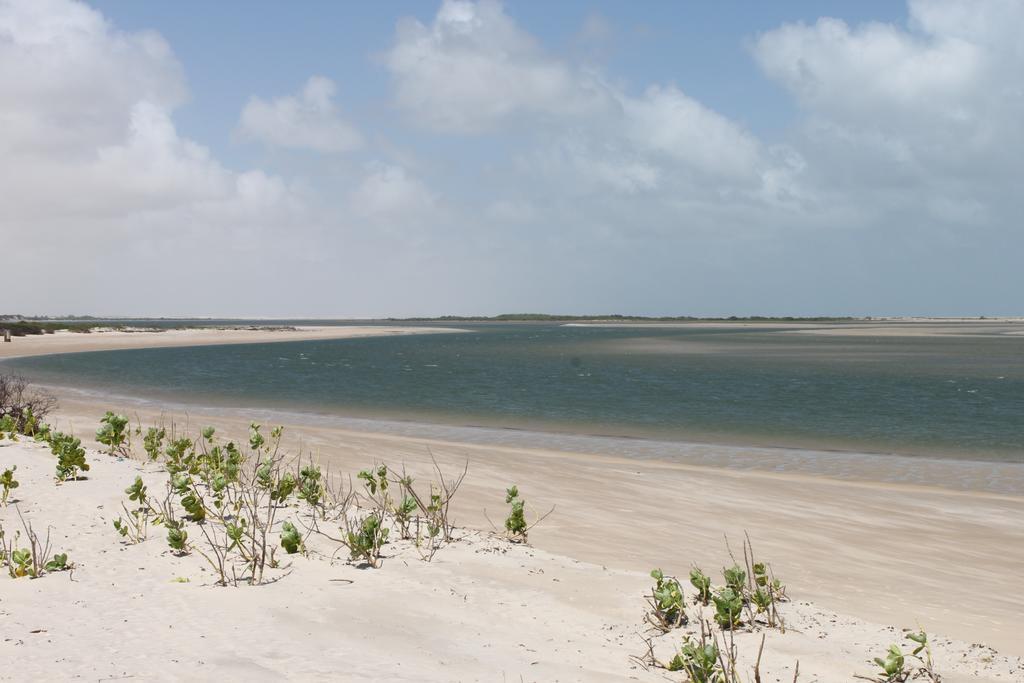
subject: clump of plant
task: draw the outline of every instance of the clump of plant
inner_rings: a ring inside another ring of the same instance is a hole
[[[299,474],[298,489],[298,498],[306,502],[312,509],[314,514],[323,501],[325,494],[324,485],[322,481],[322,473],[319,467],[314,466],[311,462],[308,466],[302,467]]]
[[[514,543],[526,543],[530,531],[550,515],[555,510],[554,506],[544,514],[535,518],[532,523],[527,521],[525,500],[521,496],[517,486],[513,485],[506,490],[505,502],[510,506],[504,525],[506,538]]]
[[[648,624],[663,632],[667,632],[679,627],[686,623],[683,590],[678,580],[673,577],[666,577],[661,569],[655,569],[650,572],[650,576],[656,581],[650,596],[647,599],[650,609],[647,615]]]
[[[701,569],[694,567],[690,572],[690,582],[693,587],[697,589],[697,600],[703,605],[708,605],[711,598],[711,579],[703,573]]]
[[[151,461],[155,461],[159,459],[160,453],[163,446],[163,442],[166,437],[166,430],[162,427],[150,427],[146,432],[143,441],[144,450]]]
[[[726,587],[731,589],[738,594],[742,595],[746,588],[746,572],[737,565],[732,566],[734,567],[722,569]]]
[[[504,523],[506,531],[510,540],[517,542],[526,542],[529,529],[525,517],[525,500],[521,498],[517,486],[514,485],[506,490],[506,495],[505,502],[510,505],[509,513]]]
[[[14,473],[17,468],[16,464],[14,466],[4,469],[0,476],[0,487],[2,487],[2,493],[0,493],[0,504],[6,507],[9,497],[11,491],[19,487],[20,483],[14,478]]]
[[[856,675],[855,678],[883,683],[900,683],[912,679],[926,680],[935,683],[941,683],[941,676],[934,671],[932,654],[927,633],[921,628],[918,632],[910,631],[905,634],[905,638],[916,644],[911,653],[905,655],[897,644],[890,645],[884,657],[875,657],[873,661],[882,670],[873,676]],[[908,662],[908,658],[913,658],[917,662],[912,665]]]
[[[742,621],[743,600],[741,594],[730,587],[724,587],[711,597],[715,608],[715,621],[721,628],[731,630],[741,625]]]
[[[88,471],[90,467],[85,458],[85,450],[81,445],[80,439],[61,432],[52,432],[49,441],[51,450],[57,458],[56,471],[56,477],[58,481],[78,480],[80,472]]]
[[[8,542],[4,528],[0,524],[0,561],[7,566],[9,577],[14,578],[28,577],[37,578],[46,573],[73,569],[74,565],[68,562],[68,557],[66,553],[51,556],[50,534],[48,529],[45,539],[41,539],[34,530],[31,523],[26,521],[19,510],[18,514],[28,543],[27,547],[17,547],[22,534],[21,530],[16,531],[14,537]]]
[[[188,554],[189,550],[188,541],[188,533],[182,521],[170,519],[165,522],[167,530],[166,540],[169,547],[175,554],[180,555]]]
[[[96,441],[108,447],[108,454],[127,456],[129,452],[128,442],[130,434],[128,417],[108,410],[100,421],[101,425],[96,434]]]
[[[720,654],[717,644],[713,642],[696,642],[689,636],[685,636],[681,648],[673,658],[667,663],[666,668],[671,671],[680,671],[686,674],[691,683],[724,683],[725,679],[720,662]]]
[[[18,441],[18,432],[16,423],[11,415],[3,415],[0,419],[0,439],[8,438],[14,441]]]
[[[632,656],[631,658],[645,668],[656,668],[685,673],[688,683],[740,683],[741,679],[737,662],[737,651],[732,630],[722,635],[721,643],[718,636],[714,634],[710,623],[702,619],[700,623],[700,639],[696,640],[689,634],[685,636],[681,646],[667,663],[658,660],[654,653],[653,639],[646,639],[647,651],[644,656]],[[758,682],[762,680],[760,666],[764,643],[763,635],[754,665],[753,680]],[[793,681],[797,680],[799,673],[799,664],[797,664],[797,674]]]
[[[297,529],[292,523],[285,521],[282,525],[282,531],[280,539],[281,545],[287,554],[294,554],[300,551],[304,546],[302,536]]]
[[[352,560],[361,560],[371,567],[379,567],[381,558],[381,547],[388,542],[389,530],[383,523],[383,519],[380,513],[375,511],[360,520],[347,534],[347,546]]]
[[[454,527],[449,514],[450,505],[462,484],[468,471],[468,462],[456,476],[447,476],[430,452],[436,479],[429,482],[429,493],[423,493],[417,490],[412,477],[404,472],[395,481],[401,492],[400,502],[393,505],[392,516],[402,538],[407,539],[414,538],[417,550],[424,561],[430,561],[441,546],[454,540],[453,535]]]
[[[770,628],[778,627],[784,630],[785,626],[778,612],[778,604],[786,600],[785,586],[775,577],[769,564],[756,560],[752,544],[748,535],[744,540],[743,549],[744,561],[748,572],[743,578],[751,577],[747,580],[747,585],[743,594],[746,600],[752,607],[751,621],[762,615]]]
[[[136,476],[132,484],[124,490],[128,496],[130,502],[135,504],[130,507],[122,502],[122,508],[125,513],[125,517],[119,517],[112,522],[116,531],[130,543],[140,543],[147,538],[149,523],[160,524],[163,520],[165,515],[153,502],[148,495],[148,489],[140,476]]]

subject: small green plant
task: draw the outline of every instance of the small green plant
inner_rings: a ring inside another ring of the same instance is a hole
[[[129,421],[126,416],[107,411],[101,421],[101,426],[96,433],[96,440],[109,448],[109,454],[128,455],[128,441],[130,434],[128,427]]]
[[[413,514],[418,508],[416,500],[410,496],[406,496],[402,500],[394,509],[394,518],[399,528],[400,537],[404,540],[411,538],[411,533],[410,528],[413,518]]]
[[[18,578],[28,576],[34,578],[35,574],[31,565],[31,552],[27,549],[15,549],[10,553],[9,560],[12,570],[12,576]]]
[[[649,574],[656,582],[648,601],[651,609],[647,616],[648,622],[657,629],[666,632],[679,627],[686,622],[684,606],[684,597],[681,585],[675,578],[665,576],[661,569],[654,569]]]
[[[39,420],[35,415],[31,407],[26,407],[22,417],[22,425],[21,432],[27,436],[34,437],[36,436],[39,426]]]
[[[737,594],[742,596],[746,588],[746,572],[737,564],[730,568],[723,569],[723,576],[725,580],[726,587],[731,589]]]
[[[741,624],[741,617],[743,605],[743,600],[740,594],[730,587],[725,587],[713,596],[713,600],[715,608],[715,620],[718,625],[724,629],[733,629]]]
[[[12,441],[17,441],[17,425],[10,414],[5,414],[0,420],[0,439],[4,438],[6,434]]]
[[[150,427],[147,431],[143,439],[143,446],[146,453],[151,461],[155,461],[159,459],[160,454],[166,434],[166,430],[162,427]]]
[[[61,432],[53,432],[50,437],[51,452],[57,457],[56,476],[59,481],[78,480],[80,472],[88,471],[90,467],[85,458],[85,450],[81,445],[80,439]]]
[[[858,676],[854,677],[881,683],[902,683],[910,679],[921,679],[936,683],[940,683],[941,677],[934,670],[932,655],[927,633],[922,629],[916,632],[910,631],[904,636],[916,645],[910,654],[904,654],[897,644],[891,644],[884,657],[875,657],[873,661],[882,671],[870,677]],[[908,661],[908,657],[917,660],[917,664],[912,667]]]
[[[349,547],[351,560],[362,560],[372,567],[378,567],[380,560],[380,549],[387,541],[389,529],[383,525],[382,516],[377,512],[373,512],[360,521],[355,529],[348,532],[346,545]]]
[[[725,683],[725,678],[720,663],[719,649],[715,643],[700,643],[693,640],[690,636],[686,636],[679,651],[666,666],[670,671],[680,671],[686,674],[691,683]]]
[[[303,547],[303,543],[301,535],[292,523],[285,521],[282,525],[282,531],[280,541],[282,546],[287,554],[294,554],[300,551]]]
[[[140,475],[135,477],[133,484],[125,489],[125,493],[129,495],[129,500],[137,502],[141,505],[145,505],[147,498],[147,489]]]
[[[322,481],[322,473],[320,469],[310,464],[300,470],[298,490],[298,497],[302,500],[306,501],[311,507],[316,508],[322,503],[325,493]]]
[[[0,476],[0,486],[2,486],[2,494],[0,494],[0,503],[6,507],[9,497],[10,491],[19,487],[20,483],[14,478],[14,473],[18,467],[15,465],[4,470]]]
[[[50,441],[52,429],[48,423],[39,423],[35,431],[34,437],[37,442],[47,443]]]
[[[909,671],[906,671],[905,658],[899,647],[893,643],[889,648],[884,659],[879,657],[874,658],[874,662],[882,669],[881,677],[885,682],[905,681],[909,675]]]
[[[8,573],[11,578],[19,578],[23,577],[38,578],[47,572],[74,568],[68,563],[66,554],[50,557],[51,546],[49,529],[44,539],[40,538],[33,528],[31,523],[25,520],[19,510],[18,515],[21,521],[28,547],[18,547],[18,542],[22,535],[22,531],[17,531],[9,544],[6,540],[6,532],[0,523],[0,564],[6,563]]]
[[[703,573],[701,569],[694,567],[690,572],[690,582],[693,587],[697,589],[697,598],[701,604],[708,605],[711,598],[711,579]]]
[[[277,503],[284,503],[291,495],[295,490],[297,486],[297,482],[294,476],[289,472],[286,473],[277,480],[271,491],[271,500]]]
[[[505,522],[505,528],[510,539],[516,541],[520,541],[524,542],[527,540],[528,526],[525,517],[525,502],[520,496],[517,486],[514,485],[506,490],[506,495],[505,502],[510,505],[510,510]]]
[[[167,520],[165,524],[167,528],[167,541],[168,545],[175,554],[183,555],[188,553],[188,532],[184,527],[184,523],[179,520]]]
[[[64,571],[72,569],[74,565],[68,562],[68,553],[57,553],[43,566],[47,572],[53,572]]]

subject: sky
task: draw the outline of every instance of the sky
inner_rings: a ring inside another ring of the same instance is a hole
[[[5,284],[0,313],[154,316],[333,317],[468,315],[522,312],[666,315],[1023,315],[1024,55],[1024,4],[1016,0],[913,0],[909,2],[659,2],[464,0],[339,3],[0,0],[0,240]]]

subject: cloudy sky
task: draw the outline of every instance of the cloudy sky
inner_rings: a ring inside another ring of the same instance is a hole
[[[336,316],[483,314],[516,311],[715,315],[911,314],[964,315],[1024,314],[1024,40],[1024,3],[1014,0],[745,3],[469,0],[363,3],[247,3],[0,0],[0,225],[4,280],[1,312],[151,315]]]

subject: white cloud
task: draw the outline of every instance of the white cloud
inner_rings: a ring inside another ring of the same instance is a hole
[[[90,155],[96,144],[117,144],[130,122],[132,107],[142,100],[167,109],[183,104],[187,92],[181,68],[166,42],[153,32],[125,33],[114,28],[97,12],[84,5],[63,0],[1,0],[0,9],[0,152],[11,153],[59,150],[65,154]]]
[[[148,304],[174,311],[193,304],[177,299],[184,294],[197,303],[210,283],[249,277],[241,263],[218,272],[218,263],[232,262],[232,254],[262,252],[278,234],[317,225],[303,198],[284,181],[260,170],[237,172],[225,167],[206,147],[178,133],[172,111],[185,100],[186,88],[181,68],[166,42],[158,34],[120,32],[93,9],[73,0],[0,0],[0,184],[4,189],[4,201],[0,203],[0,240],[19,245],[19,258],[10,259],[6,267],[15,279],[34,277],[45,258],[47,278],[35,306],[117,311],[119,302],[130,301],[134,311]],[[278,258],[301,258],[293,253]]]
[[[408,113],[412,121],[442,131],[462,133],[478,133],[494,129],[522,115],[545,116],[585,115],[597,111],[609,104],[603,85],[597,80],[559,60],[551,59],[533,37],[518,27],[496,0],[444,0],[431,25],[427,26],[412,18],[403,19],[399,24],[395,43],[384,61],[394,77],[398,104]]]
[[[649,151],[666,155],[670,158],[702,173],[721,178],[750,179],[757,171],[762,162],[760,146],[757,140],[730,120],[689,97],[675,87],[650,86],[641,98],[623,98],[628,138],[635,144]]]
[[[534,148],[518,154],[518,167],[527,175],[543,174],[550,190],[581,194],[611,191],[627,195],[659,191],[675,200],[683,193],[704,197],[740,192],[753,201],[777,193],[784,182],[792,182],[798,173],[790,165],[784,174],[773,167],[774,161],[757,139],[735,123],[692,98],[674,85],[651,85],[639,97],[609,83],[593,68],[575,65],[546,51],[533,37],[517,25],[496,0],[445,0],[429,26],[411,18],[402,21],[386,61],[394,80],[396,101],[411,120],[450,134],[508,134],[524,116],[530,123],[521,131],[536,142]],[[606,20],[590,18],[585,21],[583,32],[608,35],[612,30]],[[790,200],[800,195],[791,191]]]
[[[330,79],[320,76],[313,76],[306,83],[299,94],[280,97],[269,101],[256,97],[251,98],[243,109],[239,129],[243,136],[277,147],[311,150],[326,153],[341,153],[350,151],[362,146],[362,137],[353,125],[341,118],[334,102],[336,87]]]
[[[1019,121],[1024,119],[1024,88],[1020,80],[1024,59],[1018,28],[1024,24],[1024,4],[1013,1],[969,2],[953,0],[917,0],[909,4],[909,26],[875,23],[850,26],[838,19],[822,18],[812,25],[789,24],[761,35],[752,50],[764,73],[793,93],[805,114],[807,153],[817,155],[828,168],[845,159],[857,170],[856,183],[870,186],[880,178],[902,178],[902,182],[929,187],[931,192],[948,192],[947,181],[963,184],[953,190],[973,194],[984,180],[999,183],[1012,171],[1022,169],[1020,152],[1024,137]]]
[[[354,190],[351,197],[351,206],[361,217],[387,223],[413,220],[420,221],[436,207],[437,199],[420,181],[408,174],[403,167],[389,165],[379,165],[371,170]]]

